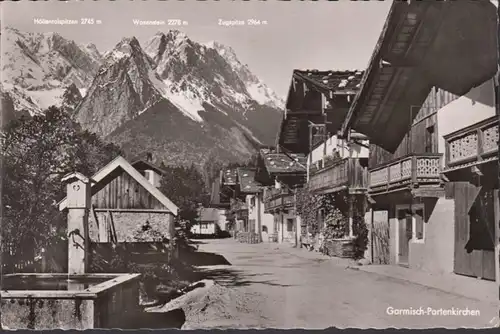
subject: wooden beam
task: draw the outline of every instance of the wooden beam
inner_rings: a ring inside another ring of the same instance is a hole
[[[493,199],[494,211],[494,243],[495,255],[494,253],[495,259],[495,280],[498,286],[500,283],[500,241],[499,243],[500,237],[500,204],[499,191],[497,188],[493,193],[494,201]]]
[[[150,209],[124,209],[118,208],[120,209],[104,208],[97,208],[96,207],[95,212],[134,212],[153,213],[170,213],[172,212],[168,210]]]
[[[109,225],[112,238],[112,241],[115,243],[117,243],[117,238],[116,231],[114,223],[112,216],[111,211],[108,211]]]
[[[411,190],[411,193],[413,197],[424,197],[437,198],[444,197],[445,193],[444,189],[436,187],[437,188],[433,188],[427,187],[429,188],[418,188]]]
[[[296,110],[298,109],[292,110],[293,109],[289,109],[287,110],[287,114],[288,116],[307,115],[320,115],[324,112],[320,109],[321,110],[302,109]]]

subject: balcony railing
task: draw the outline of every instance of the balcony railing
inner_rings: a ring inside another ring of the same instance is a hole
[[[354,158],[345,158],[333,162],[321,169],[312,172],[309,181],[309,187],[313,192],[330,191],[335,191],[336,189],[340,189],[344,187],[362,189],[367,189],[368,185],[368,175],[367,168],[362,166],[360,159]]]
[[[234,212],[245,210],[248,210],[248,207],[246,203],[240,200],[231,199],[230,204],[230,210]]]
[[[266,195],[264,201],[264,212],[268,212],[279,209],[287,209],[293,207],[295,203],[294,196],[292,192],[287,189],[275,189],[273,188],[267,191],[266,190]]]
[[[369,193],[374,193],[395,190],[406,187],[409,185],[441,184],[441,179],[440,175],[441,171],[441,162],[442,154],[430,153],[416,154],[409,156],[403,157],[395,161],[387,163],[386,165],[369,170]]]
[[[450,134],[444,137],[446,144],[446,166],[445,171],[451,169],[457,169],[477,164],[486,161],[497,159],[499,137],[498,122],[498,115],[490,118]]]

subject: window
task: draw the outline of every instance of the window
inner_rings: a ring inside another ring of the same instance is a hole
[[[208,229],[208,223],[201,223],[200,226],[201,229]]]
[[[292,232],[293,230],[294,223],[294,219],[287,219],[287,232]]]
[[[250,219],[249,222],[250,227],[249,225],[249,227],[251,232],[254,232],[255,230],[255,219]]]
[[[262,232],[267,233],[268,231],[268,230],[267,226],[262,226]]]
[[[250,201],[251,206],[255,206],[256,200],[255,196],[254,198],[253,196]]]
[[[403,235],[406,235],[406,240],[411,240],[414,242],[418,242],[422,243],[425,239],[425,226],[426,222],[425,213],[425,207],[421,204],[417,204],[412,206],[403,205],[396,209],[396,216],[398,219],[400,225],[402,229],[398,231],[400,238],[403,238]]]
[[[423,240],[424,228],[424,214],[423,209],[417,209],[414,216],[415,222],[415,234],[414,238],[417,240]]]
[[[425,152],[428,153],[433,153],[435,149],[435,143],[434,145],[435,140],[435,136],[434,134],[435,130],[434,126],[429,126],[431,127],[427,127],[425,137]]]

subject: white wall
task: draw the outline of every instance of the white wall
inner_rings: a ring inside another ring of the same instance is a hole
[[[294,214],[290,213],[286,213],[276,214],[274,218],[278,220],[278,243],[285,243],[295,244],[295,232],[297,225],[296,218],[297,218]],[[288,225],[287,220],[290,219],[294,219],[292,226],[292,231],[288,231],[287,226]]]
[[[220,228],[222,231],[226,231],[227,220],[225,214],[225,210],[219,209],[218,212],[218,224]]]
[[[264,203],[262,198],[262,194],[256,195],[258,194],[246,195],[246,203],[249,209],[249,221],[253,219],[255,223],[255,227],[253,230],[257,233],[261,232],[262,242],[268,242],[270,237],[274,232],[274,219],[272,214],[264,213]],[[260,201],[260,211],[261,227],[261,231],[259,231],[258,226],[258,205]],[[267,229],[267,233],[262,232],[264,225]],[[252,198],[255,198],[255,204],[251,205]],[[253,227],[249,226],[251,232]]]
[[[210,235],[215,234],[215,223],[211,222],[203,222],[200,224],[201,223],[196,223],[195,225],[191,227],[191,233],[195,234]]]
[[[368,148],[356,144],[352,144],[348,148],[344,140],[340,139],[335,135],[328,139],[321,145],[316,148],[312,151],[308,160],[312,158],[312,163],[320,161],[324,156],[325,148],[326,150],[326,155],[332,155],[334,149],[336,149],[339,153],[342,158],[350,157],[357,158],[368,158],[369,152]],[[369,141],[363,141],[364,145],[368,145]]]
[[[148,180],[154,187],[159,188],[160,186],[161,176],[152,170],[145,170],[146,177]]]
[[[467,94],[456,99],[438,110],[437,114],[438,122],[438,147],[440,153],[445,153],[445,141],[443,136],[481,121],[495,115],[495,103],[493,79],[487,81],[480,86],[472,89]]]
[[[249,226],[249,230],[252,231],[258,231],[258,209],[257,200],[256,196],[252,194],[253,195],[247,195],[246,198],[246,204],[248,208],[248,215],[249,225],[252,219],[255,223],[255,227]],[[254,205],[252,205],[252,199],[255,199]]]

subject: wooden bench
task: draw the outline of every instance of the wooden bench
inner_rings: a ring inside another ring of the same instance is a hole
[[[278,234],[276,233],[274,233],[268,236],[268,241],[271,242],[278,242]]]
[[[302,247],[303,247],[310,251],[314,250],[314,240],[310,238],[301,238],[300,242],[301,246]]]

